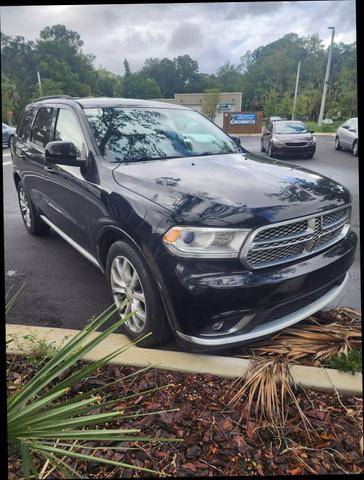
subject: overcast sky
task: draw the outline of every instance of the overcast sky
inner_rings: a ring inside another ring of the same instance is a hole
[[[187,54],[198,61],[201,72],[215,73],[216,69],[227,61],[236,63],[245,52],[271,42],[290,32],[305,35],[318,33],[327,46],[330,40],[330,32],[327,27],[336,26],[336,41],[350,43],[356,40],[355,0],[340,0],[336,1],[299,1],[208,3],[111,5],[35,6],[1,7],[1,30],[7,35],[21,35],[30,40],[36,39],[44,27],[60,23],[80,34],[84,42],[84,51],[96,55],[95,67],[102,66],[116,73],[123,73],[122,63],[125,56],[129,61],[132,71],[139,69],[146,58],[153,57],[161,58]]]

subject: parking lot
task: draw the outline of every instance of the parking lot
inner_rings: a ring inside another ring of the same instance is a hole
[[[56,327],[79,328],[93,315],[98,314],[108,306],[110,302],[103,275],[90,263],[53,232],[47,237],[31,237],[25,230],[20,214],[13,180],[10,153],[8,149],[3,149],[5,256],[6,292],[13,292],[25,282],[25,287],[7,319],[11,323]],[[309,168],[337,180],[349,189],[352,195],[353,207],[352,227],[359,235],[359,197],[358,158],[353,157],[350,152],[334,150],[334,136],[318,136],[318,145],[314,159],[286,159],[290,164]],[[360,253],[358,248],[355,261],[349,273],[350,279],[339,303],[344,306],[349,306],[360,310]],[[242,137],[242,144],[252,152],[260,152],[260,136]]]

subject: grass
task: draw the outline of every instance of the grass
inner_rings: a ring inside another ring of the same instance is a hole
[[[328,364],[329,368],[334,368],[341,371],[354,373],[357,372],[362,372],[362,349],[356,348],[346,354],[344,353],[339,354],[335,354],[329,359]]]

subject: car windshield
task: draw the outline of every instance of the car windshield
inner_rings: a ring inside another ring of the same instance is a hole
[[[274,129],[276,134],[295,134],[308,133],[308,129],[301,123],[287,123],[275,122],[274,125]]]
[[[84,110],[101,153],[107,161],[113,163],[132,162],[179,157],[210,155],[229,153],[239,153],[243,151],[230,137],[202,115],[195,111],[169,108],[152,108],[130,107],[124,108],[104,107],[102,108],[88,108]]]

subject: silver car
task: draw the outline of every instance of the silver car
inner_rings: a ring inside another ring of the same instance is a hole
[[[335,146],[336,150],[347,149],[351,150],[353,155],[356,156],[358,155],[358,118],[351,118],[338,128],[336,132],[335,142]]]
[[[10,148],[12,140],[15,134],[16,128],[10,126],[4,123],[2,123],[2,146],[8,147]]]

